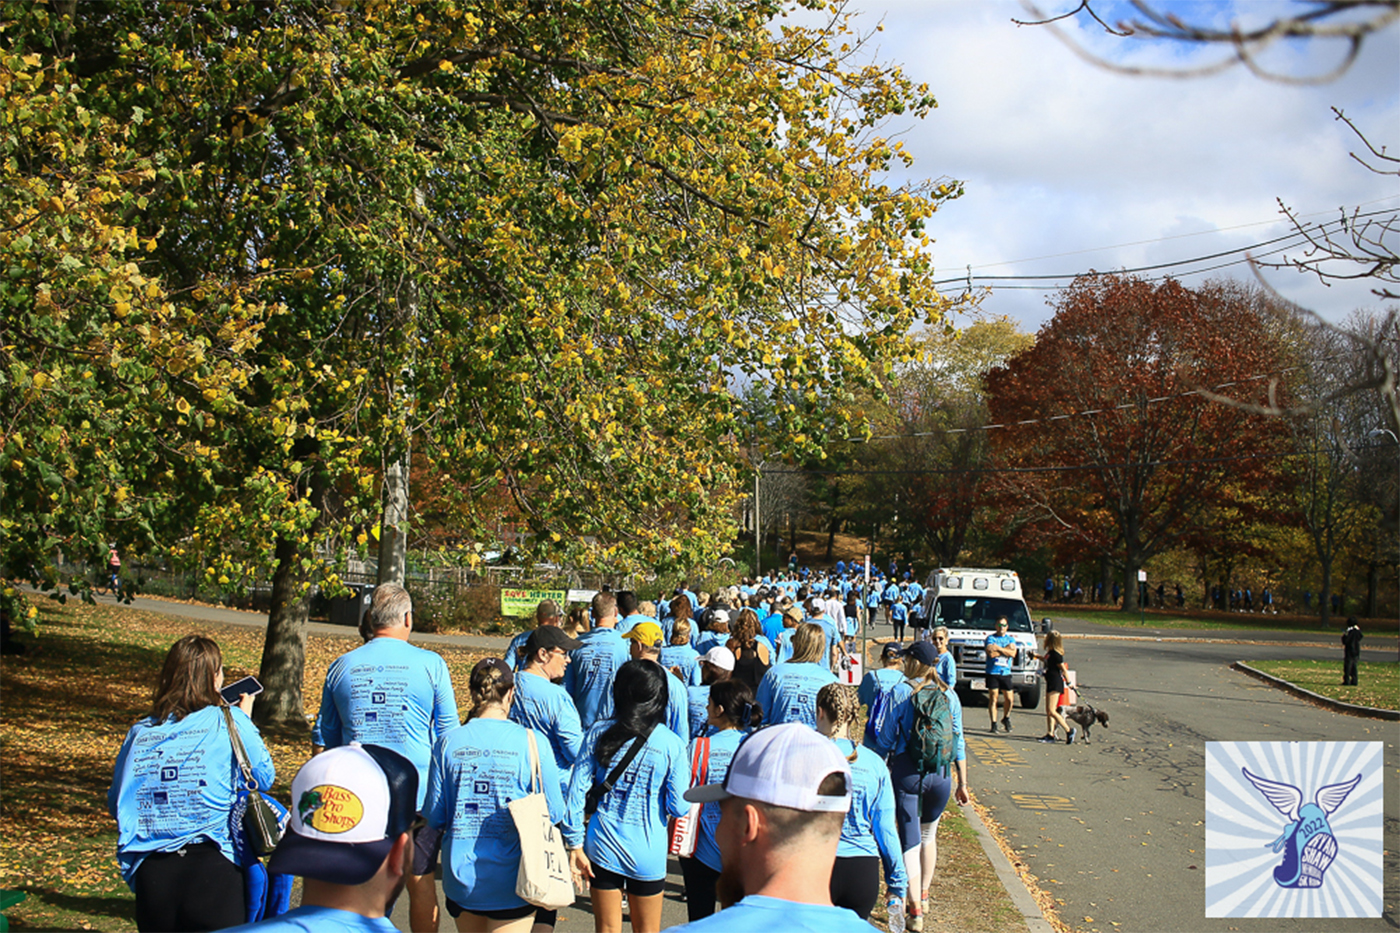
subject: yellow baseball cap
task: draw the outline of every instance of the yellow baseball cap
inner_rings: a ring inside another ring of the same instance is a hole
[[[637,624],[622,636],[625,638],[639,642],[646,646],[653,647],[662,645],[664,638],[662,630],[656,622],[646,621]]]

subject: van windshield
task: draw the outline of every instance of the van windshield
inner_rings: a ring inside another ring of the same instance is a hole
[[[934,624],[958,628],[994,631],[997,619],[1003,616],[1008,618],[1010,632],[1033,632],[1030,618],[1024,602],[1016,599],[989,597],[940,596],[936,602]]]

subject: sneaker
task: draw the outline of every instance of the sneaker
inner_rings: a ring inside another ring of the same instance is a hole
[[[1058,739],[1052,734],[1046,734],[1036,741],[1042,743],[1057,743]]]
[[[906,930],[912,933],[922,933],[924,922],[924,916],[921,908],[916,912],[912,912],[907,915],[906,920]]]
[[[1068,733],[1066,739],[1066,744],[1073,745],[1077,734],[1077,728],[1071,728]]]
[[[996,722],[992,722],[989,728],[990,733],[995,734],[998,732],[998,725]]]
[[[1002,719],[1002,725],[1006,733],[1010,733],[1012,730],[1012,726],[1011,721],[1008,715]]]

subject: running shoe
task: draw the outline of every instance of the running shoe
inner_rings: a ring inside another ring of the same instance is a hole
[[[1058,739],[1052,734],[1046,734],[1036,741],[1042,743],[1057,743]]]
[[[1077,728],[1071,728],[1068,733],[1066,739],[1066,744],[1073,745],[1077,734]]]
[[[990,733],[995,734],[998,732],[998,725],[996,722],[992,722],[989,729]]]
[[[1010,733],[1012,730],[1012,726],[1009,714],[1003,718],[1002,723],[1004,729],[1006,733]]]

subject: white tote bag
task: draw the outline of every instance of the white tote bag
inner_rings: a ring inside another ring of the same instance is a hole
[[[538,750],[533,730],[527,730],[532,773],[532,792],[527,796],[509,802],[508,807],[520,838],[521,854],[515,893],[528,903],[547,910],[555,910],[571,906],[576,898],[562,835],[550,818],[546,796],[543,792]]]

